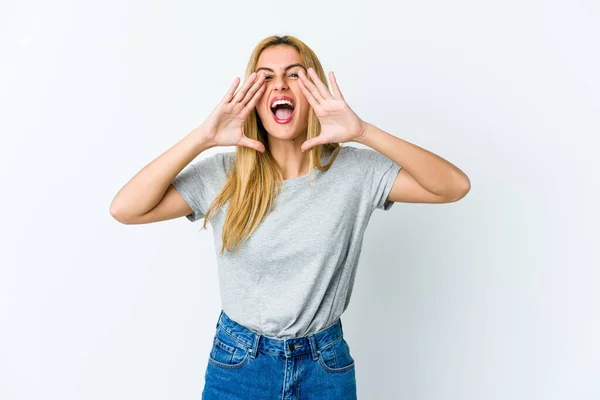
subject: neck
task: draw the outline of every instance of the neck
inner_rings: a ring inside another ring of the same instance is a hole
[[[304,175],[308,173],[309,164],[308,153],[303,153],[301,150],[301,146],[306,139],[306,133],[305,133],[292,139],[280,139],[269,135],[269,149],[273,157],[274,157],[281,169],[284,180],[291,179]]]

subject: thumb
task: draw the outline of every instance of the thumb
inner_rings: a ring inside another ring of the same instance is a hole
[[[251,148],[256,150],[257,151],[263,152],[266,150],[262,142],[256,140],[250,139],[245,136],[242,136],[242,137],[238,143],[239,146],[243,146]]]
[[[304,152],[310,149],[315,146],[328,143],[326,139],[325,139],[320,135],[316,137],[305,141],[301,146],[301,151]]]

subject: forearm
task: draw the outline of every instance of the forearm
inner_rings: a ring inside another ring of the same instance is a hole
[[[203,151],[215,146],[202,139],[201,127],[194,129],[173,146],[140,170],[126,185],[121,188],[112,201],[110,207],[110,215],[124,217],[142,215],[151,210],[160,202],[174,177],[178,174],[194,159]]]
[[[438,195],[453,198],[458,195],[463,194],[470,189],[470,182],[468,177],[458,168],[446,160],[431,152],[388,133],[363,120],[365,130],[361,137],[355,141],[370,147],[396,162],[406,171],[422,186],[429,191]]]

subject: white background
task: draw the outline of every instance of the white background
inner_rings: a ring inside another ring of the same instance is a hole
[[[108,214],[114,194],[141,168],[168,149],[206,118],[237,76],[242,76],[252,49],[265,36],[290,33],[305,41],[320,57],[326,72],[333,70],[348,103],[362,119],[446,158],[468,174],[473,188],[460,202],[441,205],[396,203],[390,211],[376,211],[367,230],[352,300],[341,321],[355,361],[359,398],[429,400],[600,399],[600,313],[598,227],[600,100],[600,4],[596,1],[304,1],[300,2],[104,1],[1,1],[0,6],[0,172],[1,176],[0,363],[0,400],[199,399],[220,304],[212,229],[199,232],[201,222],[192,224],[183,218],[149,225],[123,226]],[[213,148],[204,155],[233,148]]]

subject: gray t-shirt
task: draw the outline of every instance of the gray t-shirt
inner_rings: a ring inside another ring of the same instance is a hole
[[[373,149],[342,145],[339,155],[328,171],[313,170],[309,189],[308,174],[295,178],[284,180],[271,212],[241,246],[239,256],[236,248],[220,256],[222,227],[229,202],[224,205],[211,221],[216,251],[222,310],[233,320],[254,331],[270,337],[284,339],[310,335],[331,325],[347,308],[350,300],[365,230],[371,215],[376,208],[388,211],[394,203],[386,200],[401,166]],[[173,185],[191,207],[194,212],[185,217],[193,222],[201,218],[223,186],[235,160],[235,152],[221,152],[192,163],[182,170],[172,181]],[[322,160],[327,162],[330,156],[324,154]]]

